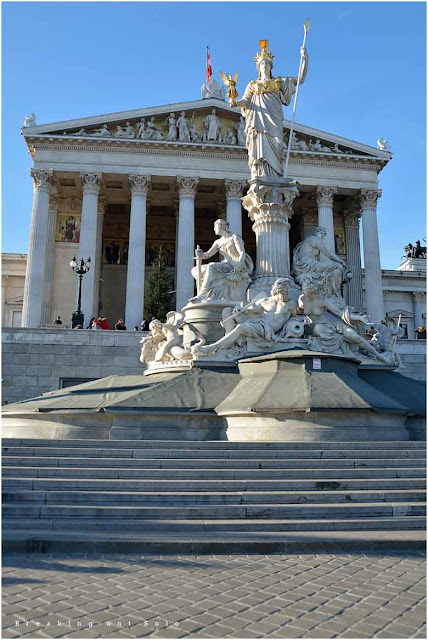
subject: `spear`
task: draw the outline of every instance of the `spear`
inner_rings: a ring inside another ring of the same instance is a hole
[[[298,76],[295,94],[294,101],[292,116],[291,124],[289,132],[289,136],[286,159],[284,176],[287,176],[291,144],[295,118],[300,80],[302,70],[303,62],[303,54],[301,53]],[[307,34],[310,28],[309,17],[304,24],[304,37],[302,46],[304,50]]]

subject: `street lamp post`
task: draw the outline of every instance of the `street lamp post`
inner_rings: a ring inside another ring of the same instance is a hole
[[[72,317],[72,329],[79,325],[83,328],[84,324],[84,315],[81,309],[81,299],[82,285],[83,275],[87,273],[90,269],[91,263],[91,259],[89,256],[86,262],[86,264],[82,257],[80,260],[80,265],[76,262],[76,258],[74,255],[70,263],[71,269],[77,273],[79,277],[79,284],[77,305],[77,309],[73,312]]]

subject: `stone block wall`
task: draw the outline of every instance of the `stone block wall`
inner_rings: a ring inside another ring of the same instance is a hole
[[[94,379],[116,374],[142,374],[144,368],[139,361],[140,349],[139,342],[144,334],[139,332],[74,330],[60,328],[40,329],[4,328],[2,335],[3,361],[2,372],[2,404],[8,404],[37,396],[43,393],[58,389],[62,386],[62,381],[67,381],[67,386],[85,379]],[[398,372],[416,380],[426,380],[426,341],[416,340],[398,341],[397,349],[401,356],[404,367]]]
[[[139,362],[140,348],[139,342],[145,334],[141,332],[74,330],[60,328],[43,329],[4,328],[2,334],[2,405],[34,397],[46,392],[58,389],[62,386],[61,381],[67,381],[67,387],[75,379],[77,383],[83,379],[95,379],[114,374],[143,374],[143,365]]]
[[[426,358],[427,340],[399,340],[396,348],[402,360],[403,368],[398,369],[399,373],[407,376],[415,380],[424,381],[426,380],[426,372],[427,362]]]

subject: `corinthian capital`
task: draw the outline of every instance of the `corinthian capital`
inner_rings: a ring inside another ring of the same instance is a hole
[[[246,185],[246,181],[234,180],[225,179],[224,183],[225,187],[225,193],[227,199],[232,198],[241,198],[243,194],[243,191]]]
[[[195,196],[196,194],[197,186],[199,182],[199,177],[187,177],[177,176],[177,180],[179,193],[180,196]]]
[[[344,222],[345,227],[355,228],[358,229],[359,227],[361,215],[357,212],[345,212],[344,210],[343,214]]]
[[[414,301],[416,301],[420,302],[425,301],[426,297],[426,292],[422,291],[413,291],[412,293]]]
[[[81,172],[80,175],[82,181],[83,187],[83,193],[93,193],[98,194],[101,186],[102,173],[91,173]]]
[[[42,191],[49,193],[53,180],[53,170],[45,170],[30,168],[30,174],[33,180],[33,186],[35,190]]]
[[[364,209],[376,208],[377,204],[377,199],[382,196],[382,191],[373,189],[372,190],[366,189],[361,189],[359,197],[362,210]]]
[[[323,205],[332,205],[333,203],[334,196],[337,192],[338,188],[336,187],[331,187],[319,185],[316,188],[316,199],[318,206]]]
[[[129,176],[129,181],[132,194],[147,195],[149,188],[151,179],[151,175],[145,175],[133,174]]]

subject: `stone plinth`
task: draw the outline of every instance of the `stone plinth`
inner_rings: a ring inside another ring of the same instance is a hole
[[[362,380],[358,375],[359,362],[352,358],[305,351],[289,351],[241,360],[239,364],[240,381],[227,398],[216,407],[216,412],[227,421],[227,439],[233,441],[311,441],[315,442],[332,441],[359,441],[408,440],[409,436],[405,426],[408,408],[390,396]]]
[[[250,181],[250,187],[247,194],[243,199],[243,205],[253,223],[253,229],[256,235],[257,253],[257,260],[253,283],[250,288],[251,297],[262,291],[269,293],[271,287],[277,278],[284,277],[290,277],[290,263],[289,240],[290,219],[293,214],[292,204],[299,192],[295,181],[287,179],[279,179],[260,178]]]
[[[405,262],[400,265],[397,269],[397,271],[413,272],[417,272],[426,273],[427,271],[427,258],[407,258]]]

